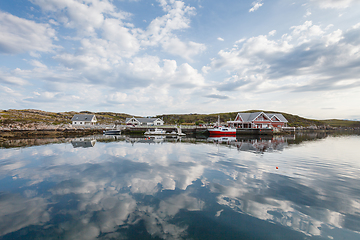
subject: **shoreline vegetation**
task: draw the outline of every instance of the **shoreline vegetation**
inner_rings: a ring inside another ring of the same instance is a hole
[[[71,119],[74,114],[95,114],[99,125],[118,125],[125,124],[125,119],[135,116],[123,113],[103,112],[91,112],[87,111],[75,112],[74,111],[57,113],[31,109],[18,110],[12,109],[7,110],[0,110],[0,139],[11,138],[39,136],[80,136],[101,133],[103,129],[99,128],[94,129],[80,128],[74,128],[71,124]],[[333,119],[331,120],[320,120],[308,119],[291,114],[280,112],[266,110],[266,112],[279,113],[283,114],[285,118],[289,121],[288,126],[294,127],[298,130],[340,130],[338,129],[356,130],[360,130],[360,121],[353,121]],[[200,114],[193,113],[187,114],[171,114],[157,115],[152,117],[162,118],[166,124],[189,125],[196,125],[207,124],[217,122],[219,116],[222,123],[234,119],[238,112],[230,112],[228,113]],[[250,110],[242,112],[257,112],[265,110]]]

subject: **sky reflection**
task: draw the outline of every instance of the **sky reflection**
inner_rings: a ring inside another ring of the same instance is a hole
[[[283,143],[280,148],[273,148],[268,151],[243,151],[234,144],[202,141],[195,144],[187,142],[146,142],[133,139],[109,141],[92,139],[91,147],[73,144],[81,138],[63,143],[21,148],[0,149],[0,239],[50,238],[54,236],[69,239],[124,239],[157,237],[161,239],[182,239],[186,238],[211,239],[221,238],[225,239],[244,238],[273,239],[309,239],[314,237],[340,239],[360,239],[360,165],[353,147],[360,144],[360,136],[340,137],[328,137],[312,141],[297,142],[293,139]],[[238,140],[234,143],[265,143],[271,140]]]

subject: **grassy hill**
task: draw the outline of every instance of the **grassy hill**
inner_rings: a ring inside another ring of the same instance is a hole
[[[96,114],[97,119],[100,124],[104,124],[118,122],[124,122],[126,118],[133,116],[127,114],[121,113],[103,112],[99,112],[95,113],[87,111],[76,112],[72,111],[68,112],[61,112],[57,113],[31,109],[19,110],[10,109],[8,110],[0,110],[0,125],[11,124],[20,124],[39,123],[54,124],[52,125],[71,123],[71,119],[74,114]]]
[[[170,124],[180,123],[185,124],[208,123],[215,122],[218,120],[218,116],[220,116],[220,121],[225,122],[230,120],[234,120],[238,112],[242,112],[247,113],[257,112],[280,113],[289,121],[288,126],[294,127],[298,127],[303,126],[303,127],[316,126],[344,127],[350,127],[355,128],[353,127],[360,128],[360,122],[358,121],[336,120],[338,119],[326,120],[320,120],[310,119],[304,118],[299,116],[281,112],[274,111],[260,110],[250,110],[248,111],[243,111],[223,113],[205,114],[187,114],[181,115],[177,114],[163,115],[156,116],[158,117],[162,117],[166,123],[172,123]]]
[[[100,124],[124,123],[126,118],[134,116],[124,113],[102,112],[92,112],[86,111],[76,112],[72,111],[68,112],[61,112],[57,113],[31,109],[19,110],[10,109],[8,110],[0,110],[0,125],[15,124],[25,125],[31,123],[43,123],[56,125],[58,124],[71,123],[71,119],[74,114],[95,114]],[[188,124],[211,123],[217,122],[219,116],[222,123],[230,120],[234,120],[238,112],[229,112],[227,113],[201,114],[173,114],[157,115],[157,117],[163,118],[166,124]],[[360,121],[355,121],[339,120],[335,119],[329,120],[321,120],[307,119],[299,116],[281,112],[262,110],[251,110],[242,112],[260,112],[260,111],[283,114],[285,118],[289,121],[288,125],[296,127],[303,126],[303,127],[314,126],[348,127],[360,127]]]
[[[220,121],[225,122],[230,120],[234,120],[236,116],[238,112],[221,113],[211,114],[192,114],[178,115],[174,114],[170,115],[160,115],[157,117],[162,117],[166,123],[173,123],[171,124],[180,123],[190,124],[203,123],[209,123],[218,121],[218,116],[220,116]],[[313,125],[320,126],[326,124],[324,121],[308,119],[300,117],[295,115],[279,112],[274,111],[254,110],[247,111],[241,111],[245,113],[259,112],[264,111],[264,112],[279,113],[283,114],[285,118],[289,121],[289,126],[304,126],[304,127]],[[339,120],[340,122],[343,120]]]

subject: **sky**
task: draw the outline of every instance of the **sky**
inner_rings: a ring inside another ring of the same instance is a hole
[[[253,109],[269,111],[279,111],[315,119],[328,119],[332,118],[360,120],[360,2],[356,0],[241,0],[19,0],[5,1],[0,1],[0,109],[37,109],[54,112],[71,111],[109,111],[144,116],[151,116],[163,114],[210,113],[245,111]]]

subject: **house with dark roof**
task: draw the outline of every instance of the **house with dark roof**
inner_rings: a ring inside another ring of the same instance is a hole
[[[81,126],[87,125],[85,126],[94,125],[95,125],[97,121],[96,116],[93,114],[75,114],[71,120],[72,121],[72,125]]]
[[[162,119],[158,118],[137,118],[133,117],[131,118],[126,118],[125,123],[128,125],[146,126],[155,126],[164,125],[164,121]]]
[[[277,127],[275,128],[287,127],[288,120],[281,114],[275,113],[254,112],[256,113],[238,113],[234,121],[229,121],[227,122],[229,126],[239,128],[270,128]]]

